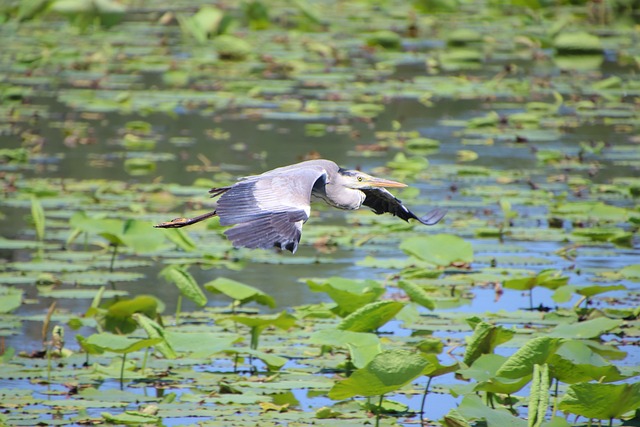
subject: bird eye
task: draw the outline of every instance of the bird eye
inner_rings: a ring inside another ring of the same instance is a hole
[[[361,182],[363,181],[363,177],[362,176],[358,176],[357,179],[360,183]]]

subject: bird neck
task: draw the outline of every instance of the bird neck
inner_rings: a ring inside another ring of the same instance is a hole
[[[329,183],[323,187],[324,192],[318,192],[320,193],[315,195],[320,198],[330,205],[340,209],[349,210],[354,210],[359,208],[365,200],[366,196],[362,191],[335,184]]]

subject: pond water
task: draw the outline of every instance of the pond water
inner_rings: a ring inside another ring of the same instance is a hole
[[[227,13],[237,19],[239,35],[250,42],[251,53],[228,59],[222,47],[190,38],[186,19],[200,8],[189,4],[170,6],[166,26],[157,21],[166,9],[138,9],[110,30],[92,26],[85,32],[53,15],[20,24],[11,20],[0,29],[0,37],[9,42],[1,55],[0,168],[4,197],[0,205],[0,281],[3,296],[21,292],[20,303],[0,316],[3,348],[28,353],[42,349],[42,332],[47,310],[55,302],[52,322],[65,326],[67,348],[81,350],[72,336],[93,334],[97,320],[85,315],[98,289],[120,292],[118,299],[150,294],[163,303],[165,325],[173,325],[179,308],[190,332],[211,329],[216,335],[231,329],[217,316],[228,307],[229,298],[209,293],[206,308],[199,307],[158,274],[169,265],[183,265],[200,286],[222,276],[258,288],[278,302],[270,308],[251,303],[248,309],[266,313],[301,313],[302,306],[327,307],[333,300],[326,293],[314,291],[305,281],[338,278],[377,281],[385,286],[384,299],[408,301],[397,280],[413,280],[432,293],[435,311],[413,305],[379,330],[386,346],[415,342],[424,332],[444,342],[443,363],[462,359],[471,329],[464,319],[473,315],[518,331],[520,338],[495,352],[508,357],[524,342],[528,327],[544,334],[564,316],[582,320],[605,317],[626,322],[594,338],[626,352],[615,364],[630,369],[638,366],[639,249],[640,123],[637,33],[618,23],[596,28],[602,50],[587,56],[567,56],[549,33],[584,31],[589,21],[563,25],[541,12],[534,18],[495,11],[480,18],[464,7],[457,17],[446,13],[441,20],[403,4],[402,13],[362,2],[335,2],[345,15],[324,31],[307,9],[274,4],[272,13],[281,23],[263,31],[249,30],[237,7],[227,4]],[[101,233],[76,233],[77,215],[148,222],[148,235],[165,235],[150,225],[179,216],[193,216],[215,206],[206,194],[209,187],[317,156],[376,175],[406,182],[412,188],[396,193],[417,215],[439,206],[448,214],[437,226],[405,225],[398,219],[366,211],[345,212],[314,205],[297,253],[233,249],[214,220],[183,230],[198,248],[190,252],[176,247],[168,237],[151,250],[136,250],[134,244],[119,246],[111,272],[112,247]],[[161,398],[165,388],[186,405],[195,389],[218,388],[234,370],[229,358],[196,361],[193,368],[168,385],[131,374],[127,391]],[[328,327],[322,321],[281,336],[269,330],[262,345],[289,357],[285,373],[316,375],[331,382],[338,362],[307,361],[312,351],[304,348],[311,331]],[[0,371],[0,389],[28,390],[64,401],[68,377],[107,393],[120,388],[117,374],[92,374],[84,380],[66,372],[49,386],[39,385],[40,375]],[[438,265],[404,247],[411,238],[450,234],[472,246],[473,258]],[[274,405],[289,404],[306,417],[322,406],[331,406],[326,384],[268,390]],[[452,374],[433,379],[438,394],[429,396],[428,419],[439,420],[461,401],[447,390],[455,381]],[[533,290],[509,289],[508,280],[535,276],[546,270],[575,289],[561,297],[555,286],[536,285]],[[412,411],[420,410],[423,376],[409,393],[393,396]],[[182,425],[192,421],[161,404],[164,425]],[[31,372],[46,368],[46,360],[28,359],[14,363]],[[383,28],[401,34],[398,45],[377,38]],[[46,219],[43,237],[38,234],[34,196]],[[243,389],[253,376],[246,372],[228,383]],[[149,363],[171,376],[168,362],[160,358]],[[416,38],[403,32],[413,19],[421,32]],[[77,354],[59,366],[82,365],[85,355]],[[88,406],[88,418],[100,418],[102,405]],[[29,425],[29,417],[7,417],[8,424]],[[59,420],[79,420],[85,415],[69,410]],[[110,366],[111,358],[96,355],[91,362]],[[373,19],[365,24],[354,17],[364,11]],[[35,413],[46,410],[48,403],[37,400]],[[495,24],[506,32],[504,38],[492,34]],[[205,421],[228,415],[203,414]],[[213,378],[194,379],[200,370]],[[416,422],[415,414],[400,423]],[[583,16],[570,7],[563,12]]]

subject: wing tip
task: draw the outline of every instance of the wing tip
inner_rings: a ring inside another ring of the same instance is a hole
[[[294,255],[297,250],[298,246],[298,242],[289,240],[291,241],[276,242],[274,243],[274,247],[278,248],[278,249],[290,251]]]
[[[436,208],[425,215],[416,219],[420,222],[425,225],[430,226],[434,225],[441,221],[447,213],[447,209]]]

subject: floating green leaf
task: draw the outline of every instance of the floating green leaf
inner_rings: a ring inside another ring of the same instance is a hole
[[[566,285],[570,278],[562,275],[560,271],[551,269],[547,269],[542,271],[533,277],[521,277],[509,279],[503,282],[503,286],[506,288],[520,290],[530,290],[538,286],[544,287],[550,289],[556,289]]]
[[[224,34],[214,38],[213,44],[221,59],[239,61],[244,60],[252,54],[253,50],[252,46],[246,41],[238,37]]]
[[[357,332],[367,332],[376,330],[385,324],[390,320],[404,307],[404,303],[393,301],[378,301],[366,305],[352,313],[341,321],[338,325],[338,329],[347,330]]]
[[[640,264],[635,264],[624,267],[620,270],[620,274],[624,277],[630,280],[636,281],[640,281]]]
[[[587,285],[583,286],[577,285],[569,285],[558,288],[555,292],[552,297],[554,301],[560,303],[570,301],[572,294],[577,294],[589,298],[607,292],[628,289],[623,285]]]
[[[123,5],[112,0],[56,0],[52,5],[50,10],[61,14],[67,16],[70,22],[84,30],[90,25],[97,22],[107,28],[115,25],[119,23],[125,15],[126,9]]]
[[[253,301],[257,302],[258,304],[265,305],[271,308],[275,308],[276,304],[274,299],[269,295],[256,288],[228,278],[219,277],[214,280],[204,284],[203,287],[210,292],[219,294],[223,294],[235,300],[235,305],[243,305]]]
[[[162,338],[137,339],[121,335],[117,335],[109,333],[99,333],[97,334],[93,334],[86,338],[83,343],[96,349],[121,354],[131,353],[145,348],[150,347],[162,342]]]
[[[402,241],[400,245],[400,249],[409,254],[417,258],[439,266],[447,267],[455,263],[469,263],[473,261],[473,250],[471,244],[458,236],[446,234],[438,234],[436,235],[420,236],[410,237]]]
[[[622,320],[616,319],[611,319],[604,317],[600,317],[581,322],[569,324],[563,324],[559,325],[550,331],[548,337],[564,338],[587,339],[600,337],[599,336],[616,328],[622,324]]]
[[[16,309],[21,306],[22,302],[23,293],[21,290],[7,287],[3,286],[0,286],[0,313],[8,313]]]
[[[368,35],[366,41],[369,46],[374,46],[381,47],[386,49],[395,50],[399,49],[401,46],[401,40],[400,36],[396,33],[392,31],[386,30],[382,30]]]
[[[102,412],[101,415],[106,422],[115,424],[132,425],[136,425],[143,424],[147,425],[160,423],[161,418],[155,415],[148,414],[138,411],[126,411],[119,414],[113,414],[106,412]]]
[[[577,31],[573,32],[563,32],[556,37],[553,43],[554,47],[559,54],[570,54],[575,55],[594,54],[601,53],[603,49],[602,43],[598,36],[582,31]]]
[[[475,395],[469,395],[464,397],[462,401],[455,411],[454,416],[448,419],[446,423],[447,427],[459,426],[454,423],[456,414],[460,416],[471,425],[472,422],[485,420],[488,426],[513,427],[523,427],[527,426],[527,421],[514,416],[505,408],[494,409],[484,404],[481,398]]]

